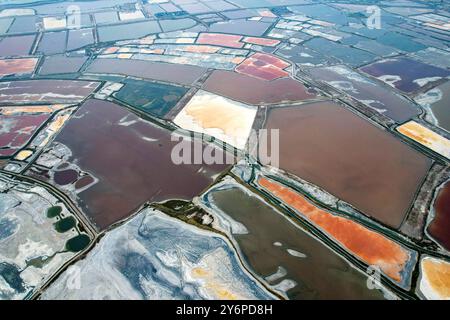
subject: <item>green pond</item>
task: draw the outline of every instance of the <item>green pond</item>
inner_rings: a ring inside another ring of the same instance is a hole
[[[47,209],[47,217],[50,218],[54,218],[60,215],[62,211],[62,207],[60,206],[54,206]]]
[[[188,89],[183,87],[150,82],[130,79],[126,79],[124,87],[114,95],[118,99],[146,113],[160,117],[164,117],[178,102],[183,96],[187,93]]]
[[[58,221],[53,225],[55,225],[55,229],[60,233],[62,233],[66,232],[70,230],[76,226],[76,220],[72,217],[67,217]]]
[[[73,238],[69,239],[66,243],[66,249],[69,251],[74,252],[78,252],[82,250],[87,247],[90,242],[91,239],[85,234],[81,234]]]

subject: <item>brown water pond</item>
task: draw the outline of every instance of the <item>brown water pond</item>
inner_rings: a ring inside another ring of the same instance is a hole
[[[99,84],[98,82],[66,80],[31,80],[29,81],[24,81],[4,82],[0,83],[0,103],[4,104],[11,103],[20,103],[22,104],[35,102],[44,103],[74,103],[82,101],[96,89]]]
[[[266,81],[232,72],[228,71],[221,71],[215,70],[205,83],[204,88],[205,90],[237,100],[245,103],[257,105],[262,104],[275,104],[285,102],[298,101],[315,98],[316,94],[308,92],[306,88],[299,82],[289,78],[280,79],[272,81]]]
[[[385,224],[396,228],[400,226],[431,163],[427,157],[398,140],[391,134],[378,128],[341,106],[331,102],[319,102],[296,107],[278,108],[270,109],[267,121],[267,129],[280,129],[280,167],[323,188],[336,196],[353,205],[368,215]]]
[[[323,244],[295,225],[280,213],[257,198],[250,196],[242,190],[236,187],[223,190],[213,190],[208,196],[208,200],[213,202],[219,209],[236,221],[245,225],[248,233],[234,236],[246,261],[254,271],[262,277],[269,277],[268,281],[274,286],[287,279],[294,280],[298,284],[286,292],[290,299],[379,299],[383,297],[380,291],[367,289],[366,276],[350,266],[346,261]],[[283,268],[286,274],[274,277],[279,267]]]
[[[171,158],[171,152],[176,143],[171,141],[171,135],[169,131],[159,128],[139,118],[128,110],[113,103],[97,100],[88,100],[77,112],[57,137],[56,141],[64,144],[70,148],[73,154],[71,161],[75,160],[82,170],[87,171],[97,178],[98,182],[78,195],[80,204],[86,213],[100,229],[104,229],[116,222],[127,217],[146,201],[159,201],[171,199],[190,199],[199,193],[213,182],[213,177],[228,167],[224,165],[175,165]]]
[[[157,62],[144,61],[140,60],[120,59],[97,59],[87,68],[87,72],[92,73],[129,75],[143,78],[188,85],[193,83],[205,73],[206,69],[200,67],[185,65],[180,65]]]

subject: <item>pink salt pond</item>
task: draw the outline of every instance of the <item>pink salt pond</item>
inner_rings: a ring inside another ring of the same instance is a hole
[[[245,43],[253,44],[262,46],[266,46],[273,47],[279,44],[281,42],[278,40],[265,38],[251,37],[246,37],[244,40]]]
[[[244,44],[241,42],[242,36],[236,35],[225,34],[205,33],[201,33],[197,41],[198,44],[202,44],[215,45],[236,48],[242,48]]]
[[[274,56],[268,54],[260,53],[255,53],[255,54],[243,61],[240,65],[236,67],[236,71],[239,73],[251,76],[268,81],[270,81],[289,76],[289,73],[284,69],[289,68],[290,64]]]
[[[10,156],[14,154],[26,144],[40,126],[48,120],[50,114],[41,114],[37,115],[16,115],[0,116],[0,156]]]

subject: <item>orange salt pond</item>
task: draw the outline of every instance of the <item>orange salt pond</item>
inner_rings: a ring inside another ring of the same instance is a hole
[[[6,59],[0,60],[0,76],[16,75],[23,74],[28,74],[32,73],[35,69],[38,59],[36,58],[22,58],[20,59]]]
[[[368,265],[377,266],[389,277],[399,283],[406,284],[410,281],[410,265],[415,263],[416,259],[416,252],[408,250],[395,242],[357,223],[346,218],[334,215],[315,206],[300,194],[267,178],[261,177],[258,180],[258,184],[265,189],[297,211],[318,227],[323,230],[348,251]]]
[[[212,136],[237,148],[244,149],[248,138],[257,112],[257,108],[201,90],[196,93],[196,94],[178,114],[174,119],[174,123],[184,129]]]
[[[216,45],[221,46],[236,48],[242,48],[244,44],[241,42],[242,36],[236,35],[225,34],[205,33],[201,33],[197,41],[198,44]]]
[[[431,257],[425,257],[421,260],[420,267],[420,278],[418,287],[419,292],[426,298],[432,300],[450,300],[450,263],[446,261]]]
[[[0,107],[0,114],[5,115],[12,115],[24,113],[51,113],[53,112],[61,109],[68,106],[69,105],[32,105],[28,106],[10,106]]]
[[[252,76],[261,79],[269,81],[281,78],[288,77],[289,73],[283,69],[285,69],[290,66],[290,64],[274,56],[267,54],[259,53],[255,53],[244,61],[240,65],[236,67],[236,71],[239,73]]]
[[[102,53],[103,54],[113,54],[117,52],[120,48],[118,47],[109,47],[105,49],[104,49]]]
[[[417,142],[439,154],[449,159],[450,159],[450,140],[449,140],[429,129],[419,123],[411,121],[397,128],[397,131],[409,138]]]
[[[33,153],[33,151],[29,150],[23,150],[19,152],[14,158],[19,161],[23,161],[30,157]]]

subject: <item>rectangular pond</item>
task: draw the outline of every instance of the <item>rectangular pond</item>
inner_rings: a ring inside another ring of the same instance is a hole
[[[385,224],[395,228],[399,227],[407,213],[418,189],[431,164],[430,160],[422,154],[397,139],[391,134],[378,128],[341,106],[331,102],[320,102],[295,107],[273,108],[269,111],[266,128],[280,130],[280,167],[320,187],[351,204],[366,214]]]

